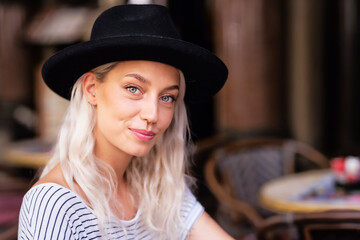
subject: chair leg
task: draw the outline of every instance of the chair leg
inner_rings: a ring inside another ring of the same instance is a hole
[[[17,239],[18,228],[18,224],[17,223],[11,226],[6,230],[5,231],[0,233],[0,240],[13,240]]]

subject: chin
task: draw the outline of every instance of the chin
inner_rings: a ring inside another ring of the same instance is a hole
[[[142,149],[138,149],[135,151],[133,151],[132,155],[136,157],[143,157],[145,156],[149,153],[152,148],[152,147],[150,148]]]
[[[142,153],[144,152],[139,153],[139,152],[135,154],[132,155],[135,157],[144,157],[150,152],[148,151],[146,152]]]

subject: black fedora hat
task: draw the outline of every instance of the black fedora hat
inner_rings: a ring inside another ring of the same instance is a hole
[[[181,70],[184,74],[186,82],[186,89],[185,100],[191,102],[198,102],[209,98],[219,91],[227,79],[228,71],[224,63],[212,53],[204,48],[182,40],[176,30],[166,7],[159,5],[136,5],[130,4],[116,6],[104,11],[95,21],[89,41],[72,45],[59,51],[46,61],[42,69],[42,76],[49,88],[64,98],[70,99],[71,90],[76,80],[83,74],[100,65],[111,62],[129,60],[150,60],[169,64]]]

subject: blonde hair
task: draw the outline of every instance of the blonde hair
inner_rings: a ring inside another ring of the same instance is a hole
[[[174,116],[169,127],[148,154],[143,157],[134,157],[126,170],[125,175],[128,185],[139,196],[138,209],[141,213],[141,218],[150,231],[157,235],[159,239],[178,239],[184,226],[181,219],[180,210],[186,186],[191,183],[185,173],[188,166],[186,146],[189,141],[189,129],[186,108],[183,100],[185,92],[185,79],[180,70],[180,88],[179,95],[175,104]],[[53,156],[43,170],[41,177],[45,175],[60,162],[65,179],[70,188],[74,191],[74,181],[78,184],[86,196],[99,221],[99,225],[102,230],[107,220],[113,216],[111,203],[115,200],[114,196],[117,185],[116,175],[113,168],[94,156],[93,152],[95,137],[93,131],[96,122],[94,109],[86,100],[82,88],[82,77],[80,77],[74,85],[70,104],[64,122],[61,128]],[[116,62],[100,66],[92,70],[100,82],[106,75],[116,64]]]

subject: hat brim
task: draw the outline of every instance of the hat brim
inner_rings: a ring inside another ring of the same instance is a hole
[[[72,87],[77,79],[87,72],[96,67],[109,62],[129,60],[147,60],[165,63],[173,66],[181,70],[185,76],[186,84],[186,88],[185,101],[192,102],[199,102],[207,100],[221,89],[227,79],[228,71],[224,63],[216,56],[206,49],[185,41],[177,39],[148,36],[128,36],[89,41],[76,44],[68,47],[60,51],[48,59],[45,63],[42,69],[42,75],[44,80],[48,87],[61,96],[65,98],[70,99]]]

